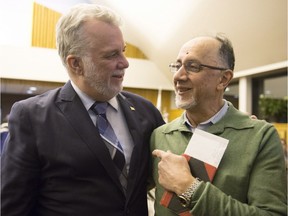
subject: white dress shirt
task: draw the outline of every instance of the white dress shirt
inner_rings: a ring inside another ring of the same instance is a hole
[[[106,116],[115,133],[117,137],[120,142],[124,152],[126,163],[127,169],[127,173],[129,170],[131,157],[134,145],[130,132],[128,128],[126,120],[120,106],[119,107],[118,101],[115,96],[112,99],[107,102],[112,106],[107,106]],[[72,86],[80,98],[83,104],[88,112],[90,117],[96,127],[97,115],[90,109],[91,107],[95,102],[94,100],[83,92],[71,81]]]

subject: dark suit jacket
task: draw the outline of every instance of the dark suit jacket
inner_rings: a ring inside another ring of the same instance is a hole
[[[146,194],[147,178],[149,171],[149,140],[151,132],[158,126],[165,123],[157,109],[148,101],[139,96],[126,92],[120,93],[117,97],[124,114],[134,142],[134,149],[132,154],[128,181],[127,196],[125,196],[115,171],[109,152],[80,99],[72,87],[69,81],[63,87],[29,99],[15,103],[11,109],[9,126],[10,136],[5,146],[2,158],[1,208],[3,216],[24,216],[28,215],[47,216],[111,216],[126,215],[141,216],[147,215],[147,199]]]

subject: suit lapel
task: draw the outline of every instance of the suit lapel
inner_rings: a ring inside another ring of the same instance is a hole
[[[139,121],[139,117],[137,114],[138,111],[135,108],[132,102],[127,98],[121,94],[120,95],[119,93],[117,97],[122,110],[124,115],[131,135],[135,146],[136,145],[139,143],[139,138],[141,141],[141,133],[139,133],[138,123]]]
[[[122,191],[122,187],[115,171],[114,165],[112,160],[108,149],[96,129],[89,115],[82,102],[74,90],[70,82],[67,82],[63,88],[60,92],[58,100],[56,104],[72,126],[84,143],[88,145],[88,148],[92,151],[102,164],[106,171],[119,187]]]
[[[137,175],[140,173],[137,171],[141,164],[140,154],[142,150],[144,144],[143,143],[143,133],[141,133],[141,129],[139,127],[139,123],[141,120],[138,113],[139,111],[134,106],[132,102],[129,98],[127,98],[123,95],[120,93],[117,97],[122,110],[126,120],[127,124],[128,127],[133,140],[134,146],[133,152],[131,157],[129,173],[128,181],[127,194],[127,198],[128,200],[131,195],[131,194],[136,186],[137,179],[142,177]]]

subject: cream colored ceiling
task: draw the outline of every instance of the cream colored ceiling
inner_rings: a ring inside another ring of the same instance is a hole
[[[125,40],[141,49],[149,59],[156,63],[157,67],[170,79],[172,79],[171,75],[168,70],[168,64],[176,58],[179,49],[181,45],[195,35],[209,34],[213,34],[217,32],[223,32],[231,39],[234,46],[236,58],[236,65],[235,72],[275,63],[287,60],[287,0],[177,0],[146,0],[144,1],[134,0],[37,0],[35,1],[61,13],[74,4],[81,2],[96,3],[108,6],[121,15],[124,21],[123,32]]]
[[[236,59],[236,65],[235,72],[239,71],[283,61],[287,60],[287,0],[177,0],[112,0],[71,0],[67,1],[49,0],[36,0],[41,3],[57,11],[62,12],[72,5],[81,2],[89,2],[96,3],[108,6],[121,15],[124,21],[123,33],[126,41],[140,48],[150,60],[155,62],[163,73],[170,77],[167,65],[175,59],[181,45],[195,35],[209,34],[213,34],[217,32],[223,32],[231,39],[235,49]]]

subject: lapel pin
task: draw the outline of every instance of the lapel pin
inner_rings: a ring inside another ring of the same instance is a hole
[[[130,107],[131,110],[135,111],[135,108],[131,106]]]

